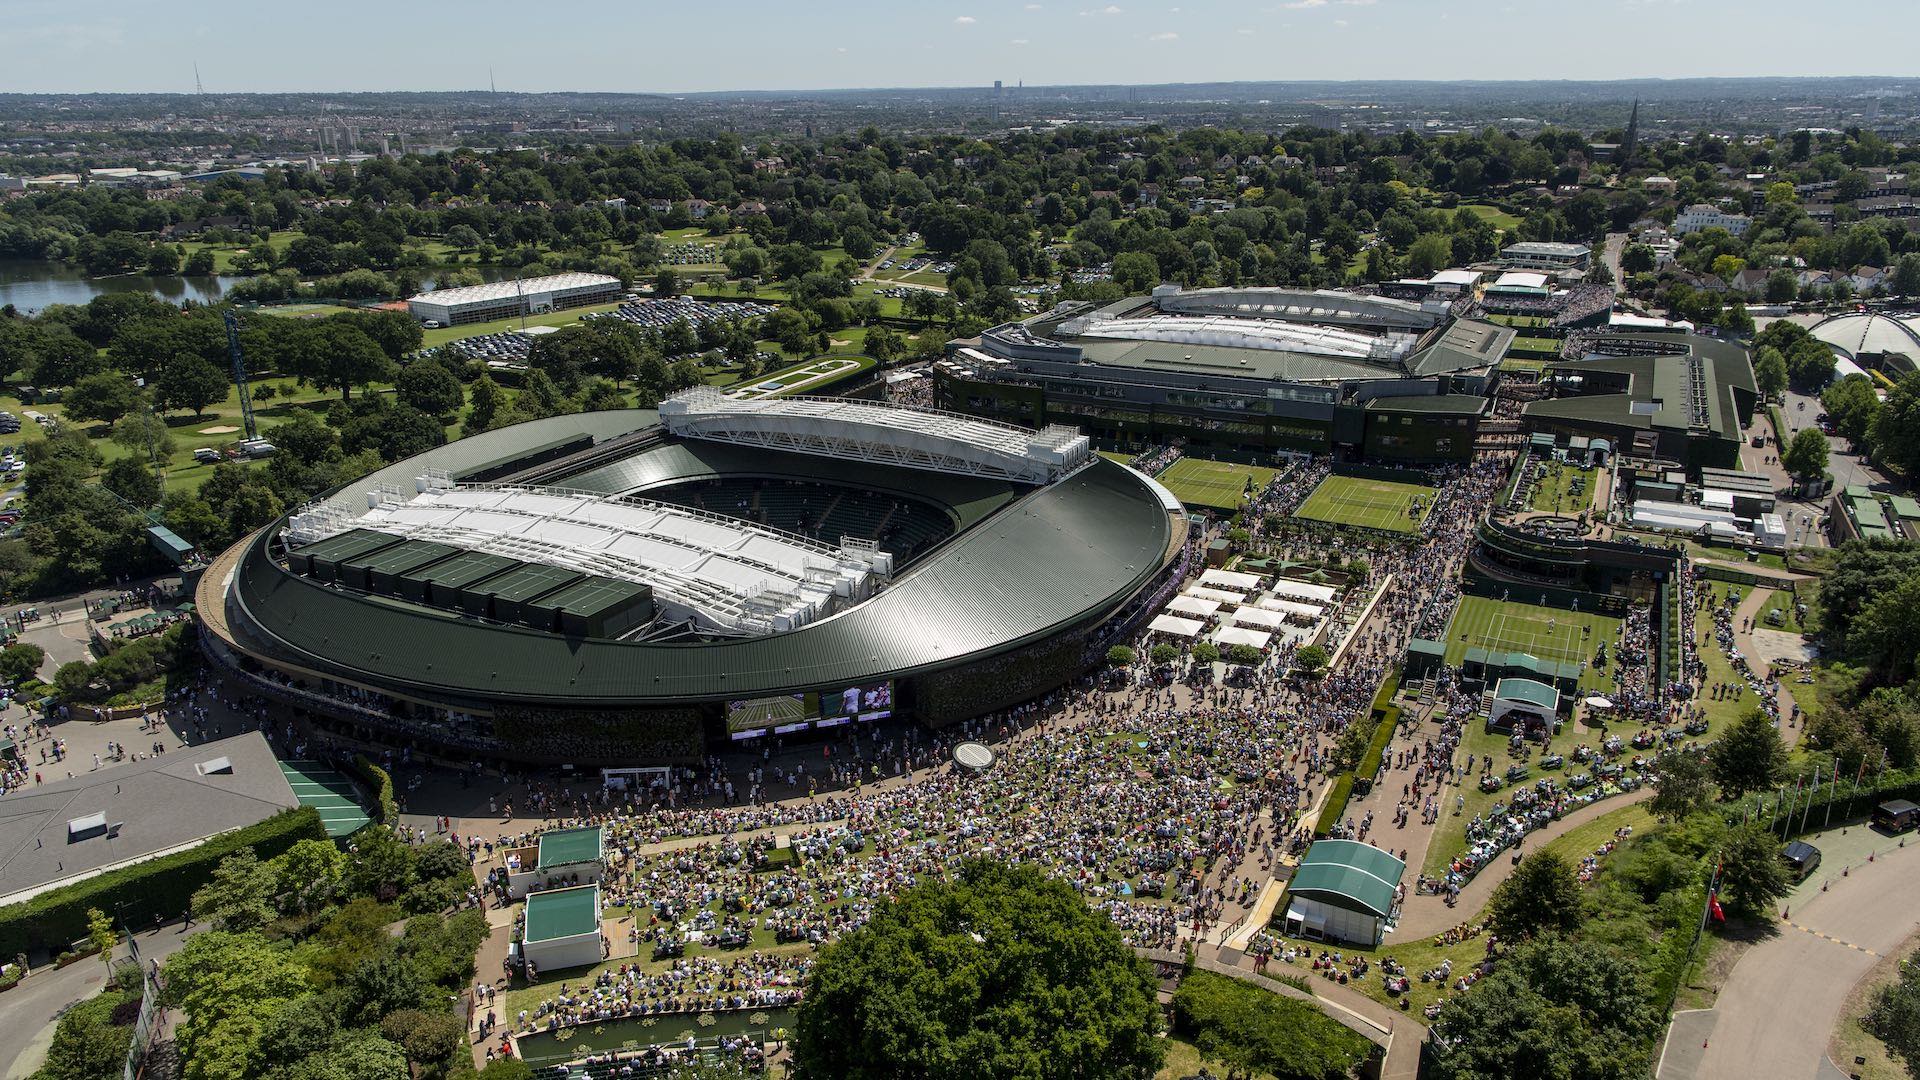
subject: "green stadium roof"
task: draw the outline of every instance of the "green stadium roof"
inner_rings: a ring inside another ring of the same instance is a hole
[[[357,528],[295,549],[302,557],[343,561],[358,558],[401,542],[401,537],[392,534],[361,528]]]
[[[342,564],[363,568],[376,573],[403,575],[458,553],[460,549],[449,545],[430,541],[409,540],[365,555],[342,560]]]
[[[284,571],[269,558],[274,528],[253,538],[228,586],[234,641],[268,659],[403,692],[434,693],[466,703],[666,704],[851,686],[996,657],[1103,618],[1157,574],[1170,547],[1175,523],[1144,479],[1124,466],[1099,457],[1065,480],[1033,492],[933,551],[877,596],[837,615],[785,633],[692,646],[565,636],[447,616],[412,605],[380,605]],[[652,426],[658,419],[650,409],[561,416],[490,431],[405,459],[341,488],[333,498],[353,501],[382,486],[406,488],[427,468],[459,475],[480,464],[511,457],[511,450],[578,430],[606,439]],[[718,458],[762,475],[828,478],[882,476],[887,481],[874,487],[928,497],[1006,501],[1012,489],[924,472],[869,466],[851,470],[838,460],[731,446],[741,455]],[[655,452],[673,452],[676,476],[651,475],[651,483],[716,475],[721,469],[700,465],[678,443],[563,481],[568,487],[598,473],[600,491],[632,490],[610,477],[617,470],[639,480]]]
[[[1288,885],[1289,893],[1351,910],[1362,911],[1385,919],[1391,912],[1396,890],[1404,873],[1405,863],[1379,848],[1352,840],[1319,840],[1310,846]]]
[[[1367,402],[1366,407],[1369,411],[1396,413],[1419,413],[1476,416],[1485,410],[1488,400],[1481,396],[1457,394],[1417,395],[1375,397]]]
[[[1534,680],[1515,678],[1502,678],[1495,686],[1495,697],[1525,702],[1549,710],[1558,709],[1559,693],[1552,687]]]
[[[473,591],[510,602],[520,602],[534,599],[580,580],[584,577],[580,572],[546,564],[527,563],[518,568],[486,581]]]
[[[1445,643],[1424,639],[1415,638],[1408,641],[1407,652],[1413,654],[1444,656],[1446,649]]]
[[[465,551],[445,561],[408,575],[410,579],[453,589],[464,588],[494,575],[521,565],[519,560],[496,554],[476,551]]]
[[[623,605],[651,591],[647,585],[600,577],[589,577],[543,598],[542,606],[555,610],[583,616],[593,616],[609,609]]]
[[[542,834],[538,842],[537,868],[544,869],[598,861],[602,853],[602,829],[594,826],[550,831]]]
[[[1902,495],[1895,495],[1890,497],[1889,502],[1894,513],[1898,518],[1906,520],[1920,519],[1920,503],[1908,496]]]
[[[598,885],[591,884],[569,888],[528,893],[525,911],[525,941],[530,944],[599,933],[600,899]]]

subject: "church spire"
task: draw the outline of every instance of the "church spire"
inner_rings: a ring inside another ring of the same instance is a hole
[[[1638,113],[1639,101],[1635,98],[1626,130],[1618,151],[1619,165],[1624,168],[1631,160],[1636,149],[1638,134]]]

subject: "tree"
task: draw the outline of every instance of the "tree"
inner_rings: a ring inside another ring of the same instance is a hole
[[[156,505],[161,501],[162,491],[159,480],[142,457],[126,457],[118,459],[108,466],[101,479],[102,486],[132,506],[144,508]]]
[[[1195,662],[1204,665],[1212,665],[1220,660],[1220,649],[1212,643],[1203,641],[1195,644],[1192,650],[1192,655]]]
[[[458,411],[464,399],[462,387],[457,377],[442,364],[432,359],[422,359],[407,365],[400,373],[395,384],[397,399],[426,414],[440,418],[450,417]]]
[[[1502,939],[1513,940],[1530,937],[1542,931],[1571,930],[1580,924],[1582,909],[1582,896],[1574,867],[1556,852],[1541,850],[1524,857],[1510,876],[1497,887],[1488,907],[1488,924]]]
[[[1315,676],[1324,671],[1329,662],[1329,654],[1324,647],[1317,645],[1308,645],[1301,648],[1295,653],[1294,666],[1304,675]]]
[[[314,910],[337,894],[345,877],[347,857],[331,840],[301,840],[268,863],[275,875],[277,895],[286,898],[293,910],[305,912]]]
[[[1452,262],[1452,245],[1450,239],[1443,233],[1429,233],[1419,236],[1407,250],[1407,272],[1415,276],[1427,276],[1440,269],[1448,267]]]
[[[223,859],[208,882],[193,894],[192,906],[196,916],[223,930],[242,932],[257,929],[272,921],[276,914],[274,902],[278,891],[277,875],[269,864],[261,863],[252,848],[243,848]]]
[[[42,647],[29,643],[19,642],[0,649],[0,678],[15,684],[35,676],[45,661],[46,653]]]
[[[90,908],[86,911],[89,942],[99,955],[104,965],[111,969],[112,963],[112,952],[118,940],[118,934],[110,917],[96,908]]]
[[[1914,670],[1915,658],[1920,652],[1920,575],[1904,579],[1891,589],[1874,596],[1851,619],[1846,639],[1849,655],[1865,660],[1882,677],[1895,684],[1904,683]]]
[[[186,1014],[175,1031],[190,1080],[236,1080],[261,1075],[255,1064],[268,1019],[281,1007],[281,1000],[294,997],[306,989],[307,971],[283,945],[270,944],[260,934],[213,931],[192,936],[164,967],[162,1002]]]
[[[1229,646],[1225,654],[1227,661],[1232,664],[1245,667],[1257,666],[1263,659],[1263,655],[1260,650],[1253,646],[1242,643],[1236,643]]]
[[[1871,439],[1874,426],[1883,409],[1872,383],[1866,376],[1850,375],[1827,387],[1820,395],[1820,401],[1836,431],[1855,446],[1866,445]]]
[[[1109,648],[1106,654],[1106,660],[1109,665],[1115,667],[1124,667],[1133,664],[1137,657],[1136,651],[1126,645],[1114,645]]]
[[[1655,252],[1649,245],[1636,243],[1625,246],[1620,259],[1621,270],[1626,274],[1651,273],[1655,268]]]
[[[1920,293],[1920,253],[1908,252],[1900,257],[1896,266],[1890,290],[1900,297],[1909,297]]]
[[[1757,706],[1739,717],[1708,752],[1712,776],[1726,797],[1735,799],[1752,791],[1771,789],[1786,765],[1786,750],[1773,723]]]
[[[1755,356],[1754,367],[1756,383],[1762,394],[1770,398],[1778,398],[1788,387],[1788,371],[1785,358],[1778,350],[1769,346],[1759,349]]]
[[[1154,977],[1105,915],[1091,908],[1071,887],[1032,868],[977,860],[960,865],[952,881],[927,881],[878,906],[869,922],[826,947],[816,960],[796,1022],[794,1043],[796,1076],[861,1080],[908,1075],[933,1079],[1046,1075],[1145,1078],[1155,1076],[1164,1055]]]
[[[1180,654],[1179,649],[1172,645],[1164,642],[1154,645],[1149,652],[1149,659],[1155,666],[1166,666],[1172,664],[1178,659]]]
[[[481,242],[481,237],[473,227],[465,224],[458,224],[450,228],[446,235],[446,243],[457,250],[464,252],[471,251],[479,246]]]
[[[162,461],[170,457],[174,447],[171,431],[163,419],[149,411],[142,409],[128,413],[115,422],[110,437],[116,445],[153,461]]]
[[[1920,477],[1920,372],[1909,372],[1901,377],[1889,392],[1883,407],[1878,411],[1870,425],[1869,438],[1878,459],[1902,471],[1910,478]]]
[[[1653,783],[1655,794],[1649,805],[1650,812],[1662,820],[1676,822],[1689,816],[1706,805],[1712,796],[1710,771],[1704,758],[1690,750],[1678,750],[1661,756],[1658,760],[1658,771]]]
[[[81,1002],[64,1011],[47,1048],[44,1065],[32,1075],[38,1080],[105,1080],[122,1075],[129,1046],[129,1029],[113,1023],[114,1014],[130,996],[118,990],[109,990],[100,995]]]
[[[1112,265],[1112,279],[1126,293],[1138,295],[1149,292],[1162,281],[1161,269],[1152,254],[1141,251],[1128,251],[1115,256]]]
[[[1534,1080],[1633,1080],[1646,1074],[1646,1047],[1657,1035],[1663,1020],[1648,995],[1650,981],[1628,955],[1598,944],[1550,937],[1513,948],[1469,993],[1453,996],[1435,1028],[1430,1071],[1435,1080],[1484,1080],[1524,1076]]]
[[[1920,952],[1916,952],[1899,965],[1899,978],[1875,991],[1869,1012],[1861,1025],[1885,1044],[1890,1052],[1904,1061],[1909,1076],[1920,1076]]]
[[[1780,842],[1764,822],[1752,822],[1730,830],[1720,850],[1720,894],[1726,909],[1740,915],[1758,917],[1769,910],[1771,904],[1787,894],[1792,886],[1780,853]]]
[[[190,409],[197,415],[203,415],[207,405],[226,399],[231,375],[199,356],[182,354],[167,362],[160,372],[155,387],[156,403],[161,410]]]
[[[1818,429],[1806,428],[1796,433],[1781,457],[1781,464],[1792,475],[1803,480],[1816,479],[1824,475],[1829,461],[1830,447],[1826,436]]]
[[[111,424],[135,409],[140,404],[140,391],[126,376],[117,372],[98,372],[81,378],[62,394],[61,400],[65,416],[74,421],[96,420]]]
[[[462,436],[470,436],[490,429],[502,404],[502,396],[499,386],[487,374],[482,374],[473,384],[469,397],[469,408],[462,426]]]
[[[1172,1002],[1174,1031],[1195,1044],[1206,1057],[1228,1064],[1230,1077],[1236,1073],[1250,1077],[1262,1073],[1297,1078],[1346,1077],[1369,1056],[1372,1047],[1366,1039],[1305,1002],[1290,999],[1230,977],[1203,970],[1190,972],[1181,980]]]

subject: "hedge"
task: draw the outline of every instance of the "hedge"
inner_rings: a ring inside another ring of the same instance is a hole
[[[1397,691],[1401,672],[1397,667],[1388,674],[1377,694],[1369,714],[1376,724],[1376,729],[1360,762],[1353,771],[1337,779],[1315,824],[1314,836],[1325,837],[1332,826],[1338,823],[1351,796],[1356,777],[1372,777],[1379,767],[1396,728],[1400,714],[1400,708],[1389,703]]]
[[[139,926],[179,916],[188,909],[193,893],[208,881],[222,858],[249,847],[263,860],[279,855],[300,840],[326,838],[318,811],[305,807],[284,811],[262,822],[215,837],[191,849],[128,866],[43,893],[27,901],[0,909],[0,957],[35,951],[58,952],[87,934],[89,908],[113,914],[127,926]]]
[[[375,764],[362,753],[354,757],[353,770],[358,777],[375,791],[376,822],[391,827],[397,825],[399,815],[391,777],[385,769]]]
[[[1864,817],[1882,802],[1899,799],[1920,800],[1920,768],[1887,771],[1870,783],[1863,780],[1858,792],[1854,793],[1852,779],[1842,770],[1837,788],[1831,781],[1831,767],[1829,763],[1826,783],[1809,799],[1803,791],[1797,804],[1792,801],[1792,792],[1788,792],[1788,802],[1792,807],[1794,824],[1788,825],[1784,835],[1788,836],[1821,831],[1825,826],[1829,804],[1834,808],[1833,817],[1844,822]],[[1756,795],[1743,800],[1729,815],[1730,820],[1736,822],[1757,811],[1762,804],[1762,796]],[[1780,794],[1777,788],[1763,795],[1768,815],[1760,819],[1777,824],[1781,809],[1779,802]]]
[[[1340,820],[1351,794],[1354,778],[1352,773],[1342,775],[1336,780],[1324,806],[1315,824],[1314,831],[1315,838],[1322,838],[1327,836],[1332,826]]]

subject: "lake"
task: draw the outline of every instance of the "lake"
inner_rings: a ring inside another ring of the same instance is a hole
[[[0,306],[11,304],[24,313],[33,313],[54,304],[84,305],[95,296],[116,293],[146,293],[174,304],[189,300],[201,302],[216,301],[231,285],[243,279],[236,276],[183,277],[136,274],[89,279],[80,268],[69,264],[32,261],[0,260]]]

